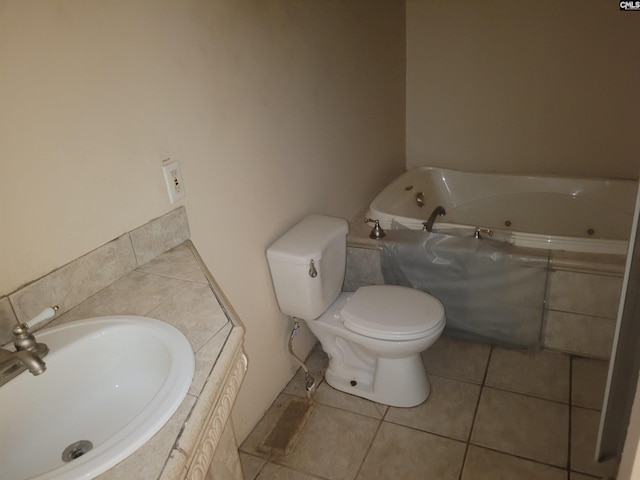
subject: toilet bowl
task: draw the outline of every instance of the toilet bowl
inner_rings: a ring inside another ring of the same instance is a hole
[[[330,359],[325,378],[331,387],[386,405],[401,407],[410,407],[423,403],[431,392],[421,354],[439,338],[445,326],[445,315],[443,305],[428,293],[406,287],[387,285],[374,285],[361,287],[355,292],[341,292],[346,264],[346,245],[347,223],[343,219],[315,215],[305,219],[276,241],[266,252],[277,300],[283,313],[304,320],[321,344]]]
[[[354,293],[342,293],[322,316],[306,323],[320,341],[329,358],[329,365],[325,374],[326,381],[334,388],[386,405],[401,407],[411,407],[423,403],[431,391],[421,355],[440,337],[445,325],[444,311],[439,301],[424,292],[404,287],[384,285],[362,287]],[[366,316],[358,316],[365,301],[375,303],[366,305],[370,311]],[[427,307],[422,313],[411,309],[420,305]],[[385,307],[376,312],[381,303]],[[392,316],[387,314],[394,309]]]

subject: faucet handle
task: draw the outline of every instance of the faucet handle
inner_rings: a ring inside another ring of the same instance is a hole
[[[492,229],[480,227],[475,227],[474,233],[474,237],[477,239],[481,239],[482,238],[481,233],[484,233],[492,237],[494,233]]]
[[[43,356],[48,352],[48,348],[46,344],[38,343],[33,335],[30,331],[30,329],[44,321],[48,320],[54,317],[59,308],[58,305],[46,308],[32,319],[24,323],[20,323],[14,327],[12,331],[14,336],[13,343],[17,351],[26,350],[31,351]]]
[[[20,323],[12,329],[14,336],[13,343],[17,351],[25,350],[37,353],[38,355],[43,356],[48,352],[48,348],[46,344],[42,343],[38,343],[33,335],[30,331],[27,323]]]
[[[51,319],[54,317],[59,309],[59,306],[55,305],[56,306],[51,306],[46,308],[41,312],[33,318],[24,323],[28,329],[31,329],[38,325],[44,321]]]
[[[384,231],[381,227],[378,220],[377,219],[365,218],[364,220],[367,224],[371,222],[374,222],[374,226],[369,236],[369,238],[374,239],[380,239],[384,237],[386,235]]]

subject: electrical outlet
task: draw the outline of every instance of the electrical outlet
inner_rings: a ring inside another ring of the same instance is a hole
[[[173,161],[162,166],[171,203],[175,203],[180,199],[185,196],[185,193],[183,181],[178,162],[177,161]]]

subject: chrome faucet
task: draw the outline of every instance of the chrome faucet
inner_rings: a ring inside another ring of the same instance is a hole
[[[46,369],[46,365],[42,358],[50,351],[45,343],[38,343],[33,335],[30,331],[30,327],[45,320],[52,318],[58,309],[58,306],[48,308],[29,322],[17,324],[13,329],[13,344],[15,351],[4,349],[0,349],[0,386],[6,383],[24,371],[28,369],[31,374],[35,376],[42,374]]]
[[[437,216],[443,216],[447,214],[445,210],[442,206],[438,206],[434,208],[434,209],[427,220],[427,221],[423,222],[424,229],[429,232],[432,232],[433,225]]]
[[[366,218],[364,220],[366,224],[373,222],[374,222],[374,226],[369,236],[369,238],[377,240],[383,238],[386,234],[379,224],[379,220],[376,219]]]

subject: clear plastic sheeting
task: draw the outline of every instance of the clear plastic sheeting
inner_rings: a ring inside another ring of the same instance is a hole
[[[530,348],[540,348],[542,344],[543,311],[549,259],[548,251],[518,247],[486,237],[475,239],[471,230],[468,237],[461,236],[459,231],[454,235],[406,230],[394,230],[384,239],[382,251],[382,271],[385,283],[412,287],[429,293],[440,300],[445,308],[448,332],[460,337]]]

